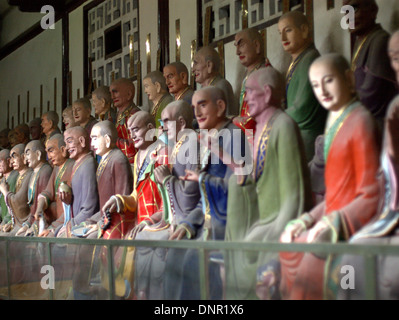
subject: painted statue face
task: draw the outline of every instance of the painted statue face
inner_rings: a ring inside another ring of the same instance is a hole
[[[288,17],[278,22],[278,29],[280,34],[283,47],[286,52],[292,55],[297,54],[305,46],[306,42],[307,35],[304,30],[296,26],[293,19]]]
[[[47,135],[48,134],[51,132],[52,128],[52,121],[48,120],[48,119],[46,115],[44,115],[40,118],[42,119],[41,124],[42,129],[43,133]]]
[[[78,159],[80,155],[85,151],[84,146],[85,148],[84,140],[83,136],[79,136],[77,132],[70,132],[66,131],[64,135],[64,138],[66,145],[67,150],[70,156],[70,158],[74,159]]]
[[[5,174],[11,171],[13,169],[10,166],[10,159],[4,157],[0,157],[0,172],[1,174]]]
[[[10,153],[11,155],[11,163],[14,170],[19,171],[23,170],[26,166],[24,160],[24,154],[20,154],[17,149],[12,149]]]
[[[208,66],[205,60],[205,58],[203,54],[199,53],[197,53],[194,58],[192,71],[195,77],[196,82],[197,82],[201,84],[205,82],[209,77]]]
[[[337,111],[351,100],[352,96],[351,90],[352,86],[349,80],[341,74],[329,63],[320,62],[312,65],[309,74],[310,81],[314,92],[321,105],[327,110],[332,111]]]
[[[245,101],[247,101],[250,115],[255,119],[261,113],[265,110],[266,106],[266,93],[264,89],[260,86],[256,77],[257,76],[250,76],[246,83],[246,96]]]
[[[175,113],[173,108],[166,108],[162,111],[161,116],[161,117],[163,124],[163,131],[166,132],[166,133],[168,137],[168,141],[176,141],[178,132],[182,129],[181,128],[175,118]]]
[[[135,92],[125,83],[116,81],[118,82],[113,82],[110,86],[110,91],[113,102],[114,107],[118,109],[124,109],[128,107],[132,104],[134,97]]]
[[[33,169],[35,168],[39,165],[40,161],[40,153],[35,151],[33,151],[29,148],[29,144],[25,150],[25,161],[28,167]]]
[[[243,66],[247,68],[251,66],[257,62],[258,58],[257,46],[257,42],[252,40],[249,38],[247,33],[245,32],[241,32],[237,34],[236,33],[234,45],[236,46],[236,54],[239,58],[240,62]]]
[[[399,84],[399,34],[395,34],[391,39],[389,43],[389,46],[388,53],[391,63],[392,68],[395,72],[397,81]]]
[[[195,115],[198,122],[199,128],[209,130],[219,127],[217,126],[222,122],[224,118],[217,104],[214,103],[208,93],[204,91],[197,91],[193,96],[192,102],[194,109]]]
[[[166,85],[168,86],[170,94],[177,94],[180,92],[184,89],[186,85],[184,82],[184,80],[181,75],[178,74],[176,68],[173,66],[165,66],[163,70],[163,73],[166,80]]]
[[[46,149],[47,155],[49,160],[52,164],[54,166],[60,166],[64,163],[67,158],[67,154],[65,146],[59,147],[59,144],[57,139],[52,139],[47,142]]]
[[[145,124],[142,120],[135,118],[130,118],[128,121],[128,128],[135,147],[136,149],[143,150],[147,148],[152,142],[150,141],[146,141],[146,135],[150,128],[149,126]]]
[[[72,109],[67,109],[66,111],[65,109],[62,115],[63,119],[63,123],[64,123],[66,129],[68,129],[74,126],[75,126],[75,120],[73,116],[73,112]]]
[[[91,135],[91,142],[92,150],[98,155],[102,156],[106,154],[106,153],[110,151],[110,149],[107,143],[106,137],[101,134],[101,131],[100,127],[96,126],[92,128]]]
[[[86,109],[82,103],[73,103],[72,106],[73,114],[75,122],[81,124],[87,123],[90,117],[90,111],[87,107]]]
[[[96,115],[100,115],[104,114],[107,110],[106,106],[105,101],[104,99],[100,99],[94,94],[92,94],[92,104],[94,108],[95,112]]]
[[[152,101],[156,100],[158,95],[159,95],[158,90],[156,84],[154,84],[150,78],[147,78],[143,80],[144,93],[145,92],[148,96],[149,100]]]

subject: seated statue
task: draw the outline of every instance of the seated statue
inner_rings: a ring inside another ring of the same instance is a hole
[[[95,113],[98,117],[100,121],[108,120],[115,124],[116,122],[116,110],[112,106],[112,99],[110,91],[108,86],[101,86],[97,88],[92,92],[92,103],[95,109]]]
[[[9,187],[10,192],[15,192],[15,187],[18,176],[18,171],[14,170],[11,163],[11,157],[9,149],[4,149],[0,151],[0,177],[1,175],[0,181],[4,180]],[[0,227],[1,231],[3,227],[8,222],[11,217],[8,213],[8,209],[6,204],[5,199],[2,193],[0,193],[0,220],[1,218]]]
[[[49,111],[45,113],[44,113],[41,118],[42,119],[41,123],[42,129],[44,135],[43,140],[43,144],[46,145],[46,143],[50,137],[56,134],[61,132],[59,128],[58,129],[59,118],[58,114],[54,111]]]
[[[231,119],[227,118],[226,113],[227,105],[223,90],[213,86],[209,86],[196,91],[193,96],[193,105],[200,129],[201,147],[199,162],[201,170],[187,170],[183,180],[197,182],[200,189],[201,196],[195,208],[189,212],[179,223],[169,240],[191,239],[195,241],[224,240],[227,216],[227,205],[228,181],[234,171],[234,164],[239,163],[240,157],[250,154],[247,141],[242,130],[232,123]],[[199,267],[198,250],[188,250],[170,249],[167,256],[164,285],[166,299],[200,299]],[[222,285],[219,265],[212,262],[209,266],[209,271],[212,275],[209,283],[210,299],[222,299]],[[232,161],[223,161],[228,158]]]
[[[381,156],[381,170],[383,174],[380,175],[381,185],[384,192],[380,199],[379,212],[375,219],[357,233],[350,239],[350,243],[354,244],[371,245],[379,245],[388,244],[397,246],[399,243],[399,194],[398,190],[399,172],[399,96],[395,97],[389,106],[385,122],[384,147]],[[397,256],[381,255],[376,258],[376,298],[383,300],[399,300],[399,276],[397,266],[399,262]],[[340,287],[338,293],[338,299],[343,299],[364,300],[366,292],[365,288],[366,276],[364,261],[364,256],[343,255],[340,265],[349,265],[353,267],[356,275],[353,289],[345,290]],[[392,67],[396,74],[397,81],[399,84],[399,31],[396,31],[390,39],[388,52],[391,60]]]
[[[41,192],[45,190],[53,170],[46,160],[46,154],[44,146],[40,140],[33,140],[26,145],[25,150],[25,160],[29,168],[33,169],[33,172],[30,179],[28,191],[28,204],[30,208],[30,215],[28,220],[24,222],[23,227],[18,231],[16,235],[23,235],[27,236],[32,235],[36,236],[44,230],[44,220],[44,216],[36,220],[35,215],[38,203],[38,198]]]
[[[376,178],[379,165],[379,142],[377,126],[372,116],[358,100],[355,89],[353,74],[347,61],[341,56],[337,54],[329,54],[316,59],[311,66],[309,76],[315,94],[323,106],[329,113],[325,134],[324,150],[326,159],[325,176],[326,191],[325,200],[310,211],[299,218],[288,223],[281,237],[281,242],[286,243],[309,243],[346,241],[372,219],[376,215],[379,195],[379,186]],[[332,256],[307,252],[280,252],[281,272],[281,294],[283,299],[292,299],[296,300],[334,298],[334,288],[330,286],[330,279],[329,271],[332,266]]]
[[[186,181],[179,178],[185,176],[187,170],[195,170],[198,166],[198,144],[197,135],[192,128],[193,112],[189,105],[184,101],[171,102],[162,112],[161,118],[164,124],[163,129],[168,138],[168,163],[155,168],[154,175],[162,194],[163,206],[162,210],[152,215],[152,221],[144,221],[136,227],[136,240],[168,240],[176,228],[189,212],[195,208],[200,198],[199,186],[197,182]],[[135,275],[134,282],[135,294],[140,299],[159,300],[164,298],[163,277],[168,249],[164,248],[155,248],[137,247],[135,258]]]
[[[248,112],[256,124],[254,140],[253,159],[253,169],[250,174],[234,176],[230,179],[228,196],[226,241],[265,242],[277,242],[287,223],[313,207],[309,179],[309,174],[302,140],[297,124],[281,109],[281,102],[284,95],[285,85],[279,73],[274,68],[268,67],[254,72],[249,76],[246,83]],[[257,269],[261,268],[274,260],[278,260],[278,253],[272,252],[249,252],[234,251],[226,252],[225,259],[226,281],[226,298],[243,300],[248,299],[256,299]],[[270,295],[266,298],[272,298],[273,293],[271,289]]]
[[[325,126],[327,114],[326,110],[322,107],[315,96],[308,78],[308,74],[310,66],[315,59],[320,56],[312,40],[309,23],[305,15],[298,11],[292,11],[285,14],[279,19],[278,26],[282,44],[285,51],[291,55],[291,64],[286,76],[286,113],[295,120],[299,127],[304,142],[306,155],[308,162],[312,160],[314,156],[315,141],[317,137],[323,133]]]
[[[65,130],[78,125],[75,121],[73,114],[72,106],[69,106],[65,108],[62,113],[63,122],[65,126]]]
[[[154,71],[147,74],[143,79],[143,85],[144,91],[148,96],[148,98],[152,105],[150,112],[153,117],[154,117],[156,126],[159,127],[159,120],[161,120],[161,115],[164,108],[170,103],[174,101],[173,97],[169,94],[165,79],[160,71]]]
[[[69,186],[72,190],[72,193],[64,191],[59,192],[60,199],[65,203],[64,213],[65,215],[64,224],[55,230],[56,237],[69,237],[71,234],[71,228],[85,221],[99,211],[99,205],[98,190],[96,176],[97,163],[90,149],[90,137],[86,130],[80,126],[76,126],[66,130],[64,134],[64,139],[69,157],[75,161],[72,169],[71,182]]]
[[[0,182],[0,191],[3,195],[8,211],[9,218],[5,217],[9,222],[3,225],[0,235],[7,236],[15,236],[18,231],[29,218],[30,216],[30,209],[28,203],[28,191],[30,179],[33,172],[33,170],[26,165],[24,157],[25,144],[18,144],[10,150],[11,159],[11,163],[14,170],[18,172],[18,176],[15,187],[15,191],[11,191],[11,190],[4,179]]]
[[[226,112],[228,116],[237,116],[239,111],[238,101],[235,97],[231,84],[225,79],[224,79],[220,73],[221,61],[220,56],[217,51],[213,48],[209,46],[206,46],[199,49],[196,53],[194,57],[192,71],[195,77],[196,82],[200,84],[202,88],[208,86],[214,86],[218,87],[224,91],[227,102],[227,112]]]
[[[72,107],[74,118],[76,123],[83,128],[87,130],[88,134],[90,135],[92,127],[97,123],[97,121],[91,114],[92,107],[90,102],[91,101],[86,98],[80,98],[73,102]]]
[[[39,221],[42,216],[45,221],[45,229],[40,232],[38,236],[41,237],[55,237],[55,230],[64,224],[64,208],[63,203],[60,198],[58,192],[61,183],[64,182],[71,186],[71,180],[72,170],[74,163],[74,159],[69,159],[64,138],[62,134],[56,134],[49,138],[46,146],[47,156],[53,167],[53,171],[46,187],[39,195],[35,216],[36,221]]]

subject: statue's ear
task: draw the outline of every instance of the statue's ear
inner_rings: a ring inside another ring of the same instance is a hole
[[[78,139],[79,142],[84,149],[86,146],[86,141],[84,137],[82,136],[81,135]]]
[[[68,153],[66,147],[67,146],[61,146],[61,147],[60,149],[63,157],[66,158],[68,157]]]
[[[39,150],[37,150],[36,153],[37,157],[39,160],[40,161],[42,156],[42,152]]]
[[[111,145],[111,139],[109,135],[108,134],[104,136],[106,143],[106,147],[109,149]]]

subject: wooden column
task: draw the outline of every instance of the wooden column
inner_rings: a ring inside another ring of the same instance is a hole
[[[169,32],[169,0],[158,0],[158,32],[159,38],[160,60],[160,71],[162,71],[163,67],[169,63],[170,63],[170,55]]]

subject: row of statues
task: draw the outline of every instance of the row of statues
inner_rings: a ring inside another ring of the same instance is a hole
[[[188,85],[188,68],[178,61],[165,66],[162,72],[150,72],[143,80],[144,90],[152,103],[150,111],[143,111],[133,103],[136,88],[129,79],[117,79],[108,87],[96,88],[91,97],[97,119],[91,116],[91,102],[81,98],[63,111],[64,133],[58,129],[58,115],[51,111],[41,116],[41,131],[32,124],[18,126],[8,135],[10,146],[0,133],[0,141],[5,149],[0,152],[1,236],[67,237],[96,239],[173,240],[249,242],[315,243],[319,242],[396,243],[397,224],[398,108],[397,100],[399,32],[391,36],[375,23],[378,8],[375,1],[343,0],[347,4],[356,6],[355,50],[352,65],[337,53],[320,55],[311,39],[309,22],[302,13],[295,11],[283,15],[278,23],[283,48],[293,57],[285,78],[264,55],[260,33],[254,29],[246,29],[236,34],[235,43],[238,58],[246,70],[239,101],[235,101],[231,84],[219,74],[220,58],[214,49],[205,46],[196,53],[192,72],[201,88],[195,91]],[[345,292],[337,287],[338,280],[332,274],[339,263],[353,264],[360,273],[364,267],[357,256],[336,257],[299,252],[242,252],[238,250],[225,252],[211,251],[207,257],[207,290],[211,299],[341,299],[361,298],[364,293],[360,290]],[[115,257],[120,271],[115,278],[115,294],[121,298],[148,299],[200,299],[201,285],[199,270],[201,255],[194,249],[136,247],[117,250]],[[97,269],[102,289],[108,290],[106,251],[82,244],[73,260],[73,298],[79,299],[93,298],[92,271]],[[380,259],[377,270],[389,274],[389,281],[381,281],[377,287],[379,297],[397,299],[396,259]],[[360,282],[355,288],[363,288],[364,279],[355,278]],[[101,267],[92,268],[96,258]]]

